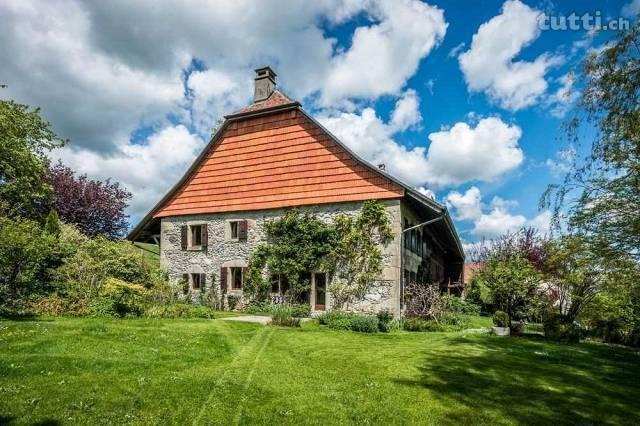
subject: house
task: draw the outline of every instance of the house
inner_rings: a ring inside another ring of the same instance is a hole
[[[218,286],[228,296],[242,297],[247,263],[252,250],[265,239],[265,223],[292,208],[309,211],[328,221],[340,213],[356,215],[366,200],[378,200],[384,204],[396,237],[384,250],[384,271],[375,290],[353,309],[374,312],[385,308],[400,314],[404,284],[411,281],[439,283],[463,282],[464,253],[452,221],[445,207],[360,158],[302,109],[300,103],[290,99],[276,88],[276,75],[268,66],[256,70],[254,103],[238,112],[228,115],[209,143],[180,180],[152,209],[130,233],[128,240],[160,243],[161,263],[172,282],[188,282],[191,294],[196,294],[213,285]],[[331,308],[331,298],[327,291],[331,278],[321,271],[309,271],[311,283],[309,303],[315,311]],[[278,278],[271,289],[275,300],[286,290],[286,279]]]

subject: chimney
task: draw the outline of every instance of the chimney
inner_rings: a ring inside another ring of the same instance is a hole
[[[378,163],[378,168],[382,171],[386,171],[386,167],[384,163],[380,163],[379,165]]]
[[[276,83],[276,75],[272,69],[268,66],[256,69],[254,97],[256,102],[264,101],[272,94],[275,89]]]

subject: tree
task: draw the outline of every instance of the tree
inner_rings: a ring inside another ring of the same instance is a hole
[[[65,142],[52,131],[49,124],[41,118],[39,109],[33,109],[10,100],[0,100],[0,215],[12,217],[27,217],[41,219],[47,211],[47,207],[51,197],[51,188],[44,179],[47,168],[47,160],[46,153],[54,148],[62,146]]]
[[[60,163],[48,169],[47,180],[53,189],[54,196],[51,205],[57,212],[61,220],[74,225],[87,235],[92,236],[102,235],[111,238],[116,238],[125,234],[128,228],[128,216],[124,212],[132,195],[117,182],[92,180],[88,179],[86,175],[76,176],[74,171]]]
[[[589,155],[582,160],[576,160],[573,171],[566,176],[562,185],[550,185],[541,200],[541,207],[553,206],[554,221],[558,227],[561,214],[566,207],[568,231],[593,238],[592,249],[597,250],[603,257],[615,252],[628,254],[640,261],[640,20],[631,29],[619,32],[617,38],[600,51],[587,57],[579,70],[576,84],[582,92],[574,117],[565,124],[568,142],[577,146],[583,143],[581,132],[590,135]]]

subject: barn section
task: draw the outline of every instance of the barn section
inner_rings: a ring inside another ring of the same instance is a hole
[[[237,295],[242,295],[242,272],[254,247],[265,239],[264,222],[280,216],[293,207],[312,212],[325,220],[330,220],[337,214],[357,214],[365,200],[379,199],[387,209],[396,238],[385,251],[385,265],[382,279],[387,285],[388,293],[372,295],[361,310],[391,309],[397,313],[400,307],[403,284],[423,277],[444,282],[460,281],[462,277],[461,265],[464,257],[455,229],[445,207],[428,198],[360,158],[306,113],[299,104],[275,89],[275,76],[270,69],[259,69],[256,79],[256,102],[244,109],[228,116],[207,146],[182,178],[132,231],[128,238],[135,241],[153,241],[160,244],[161,260],[173,281],[189,275],[194,292],[209,287],[214,276],[227,278],[226,290]],[[438,222],[405,234],[402,229],[435,218]],[[234,225],[243,231],[243,238],[234,238]],[[313,283],[310,301],[313,307],[314,290]],[[429,249],[421,249],[426,241]]]

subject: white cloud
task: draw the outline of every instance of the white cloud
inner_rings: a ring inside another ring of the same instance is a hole
[[[397,102],[391,116],[391,121],[389,125],[393,132],[403,131],[419,124],[422,119],[419,109],[419,105],[420,101],[415,90],[409,88]]]
[[[505,123],[497,117],[481,118],[476,127],[472,127],[465,123],[459,122],[449,129],[430,134],[429,138],[431,142],[426,159],[428,166],[429,181],[442,185],[457,184],[473,180],[492,181],[518,167],[523,161],[524,155],[518,144],[522,132],[518,126]]]
[[[501,14],[494,17],[480,26],[477,32],[473,37],[470,49],[459,56],[459,63],[469,90],[473,92],[483,91],[495,102],[507,109],[515,111],[536,103],[547,90],[545,75],[550,67],[560,62],[560,58],[544,54],[531,61],[514,61],[515,57],[527,46],[539,37],[541,31],[537,22],[544,16],[542,12],[531,8],[517,0],[509,0],[504,3]]]
[[[188,162],[179,151],[168,151],[165,167],[156,167],[147,159],[159,152],[159,141],[172,134],[191,160],[195,154],[188,140],[197,141],[199,148],[218,119],[251,101],[253,67],[271,64],[279,74],[279,85],[294,98],[337,103],[371,100],[386,94],[399,95],[421,61],[443,39],[446,29],[443,11],[417,0],[320,0],[309,2],[260,1],[213,2],[202,0],[163,2],[116,0],[108,2],[83,2],[79,0],[63,0],[53,3],[26,0],[0,3],[0,45],[12,54],[0,62],[0,79],[10,87],[1,91],[0,96],[39,107],[61,137],[70,138],[73,145],[58,154],[72,165],[94,177],[113,176],[134,192],[132,211],[139,213],[158,199]],[[408,89],[398,102],[394,116],[381,137],[420,124],[417,93]],[[346,47],[325,33],[325,25],[344,24],[358,16],[357,26]],[[134,131],[142,127],[153,132],[147,141],[130,140]],[[187,137],[186,128],[198,133]],[[398,152],[408,151],[394,144]],[[171,134],[168,129],[183,129]]]
[[[542,212],[531,220],[522,215],[509,212],[519,204],[513,200],[506,200],[495,195],[489,205],[483,203],[480,190],[476,187],[471,187],[463,194],[454,190],[446,196],[446,205],[453,210],[455,219],[463,221],[469,221],[473,223],[472,234],[480,238],[494,238],[509,232],[514,232],[526,226],[534,227],[543,233],[548,233],[551,217],[551,213],[547,211]]]
[[[474,186],[469,189],[463,194],[457,191],[453,191],[448,194],[446,198],[446,204],[448,208],[453,208],[455,212],[455,218],[459,220],[473,220],[477,219],[482,215],[481,206],[481,194],[479,189]]]
[[[572,170],[575,161],[576,151],[574,147],[570,147],[568,148],[557,152],[554,159],[550,158],[547,159],[544,164],[548,167],[550,172],[554,177],[558,178],[562,177]]]
[[[457,58],[464,48],[465,46],[465,42],[461,42],[449,51],[448,56],[450,58]]]
[[[60,158],[64,163],[80,173],[85,173],[96,178],[103,179],[111,178],[121,183],[134,194],[133,201],[127,212],[133,215],[144,215],[152,205],[176,183],[203,147],[205,142],[197,136],[192,134],[182,125],[165,127],[150,137],[142,144],[130,144],[125,142],[117,146],[114,153],[110,155],[83,150],[74,150],[67,148],[55,152],[53,156],[54,160]]]
[[[464,123],[456,123],[451,129],[429,134],[430,145],[409,148],[396,142],[393,137],[399,128],[392,118],[389,123],[384,123],[372,108],[366,108],[360,113],[339,113],[319,115],[318,119],[333,133],[363,158],[374,164],[385,163],[387,171],[413,186],[420,186],[426,184],[444,186],[476,180],[485,181],[492,181],[515,169],[522,163],[524,156],[518,145],[521,134],[520,128],[515,125],[508,125],[498,118],[492,117],[480,119],[475,129]],[[402,99],[396,103],[396,108],[405,105]],[[404,98],[414,96],[409,91],[404,94]],[[416,123],[420,119],[416,112]],[[397,116],[394,110],[392,117]]]
[[[633,17],[639,14],[640,14],[640,0],[631,0],[630,2],[624,5],[621,11],[622,15],[625,16],[629,17]]]
[[[435,202],[436,198],[436,195],[434,191],[430,189],[423,186],[415,188],[416,190],[427,197],[433,199]]]
[[[409,77],[415,73],[421,60],[443,39],[447,27],[442,10],[419,1],[407,0],[383,0],[372,3],[368,9],[369,14],[380,23],[359,27],[354,32],[351,47],[344,52],[339,54],[332,60],[325,83],[323,84],[321,101],[324,106],[331,106],[341,101],[353,98],[376,98],[382,95],[399,93]]]

